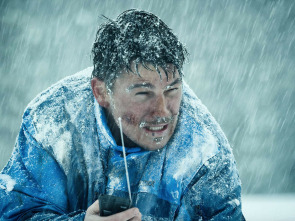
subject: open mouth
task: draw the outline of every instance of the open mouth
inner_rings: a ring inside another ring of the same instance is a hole
[[[165,125],[150,126],[148,126],[144,127],[145,130],[149,132],[162,132],[166,130],[168,126],[168,124]]]

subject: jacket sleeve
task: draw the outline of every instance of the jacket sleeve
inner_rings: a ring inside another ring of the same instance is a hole
[[[241,209],[241,184],[240,180],[233,156],[231,153],[225,154],[220,152],[203,165],[185,191],[183,196],[176,220],[216,220],[220,221],[227,220],[239,221],[244,219]]]
[[[40,145],[32,135],[33,128],[31,123],[23,121],[17,141],[11,158],[7,165],[3,170],[0,175],[0,220],[83,220],[85,215],[85,211],[68,211],[68,200],[66,188],[66,177],[63,171],[52,155]]]

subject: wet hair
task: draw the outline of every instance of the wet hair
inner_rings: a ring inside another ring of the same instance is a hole
[[[112,84],[119,75],[126,72],[133,72],[133,69],[139,76],[138,65],[141,64],[147,69],[151,69],[147,65],[152,65],[161,76],[159,69],[161,67],[168,78],[169,67],[168,64],[174,64],[174,73],[176,67],[181,77],[182,75],[182,67],[188,53],[182,43],[180,43],[177,37],[167,25],[159,18],[153,14],[148,12],[134,9],[130,9],[120,14],[114,21],[105,17],[107,21],[106,23],[100,26],[97,32],[95,41],[92,48],[93,62],[94,67],[92,76],[104,81],[109,88],[111,88]],[[130,66],[134,64],[134,69]]]

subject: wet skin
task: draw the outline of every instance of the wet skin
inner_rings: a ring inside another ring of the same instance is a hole
[[[148,67],[152,70],[147,69],[139,64],[138,70],[140,76],[131,72],[122,74],[115,82],[111,92],[106,88],[103,82],[93,79],[92,86],[94,94],[98,102],[106,109],[109,119],[108,124],[112,124],[115,118],[116,125],[119,125],[117,120],[120,116],[122,120],[123,131],[127,138],[126,146],[139,146],[148,150],[156,150],[165,146],[173,134],[177,123],[182,95],[182,81],[177,70],[173,73],[173,67],[168,74],[168,80],[165,74],[164,70],[160,68],[161,77],[152,65]],[[118,144],[121,142],[118,138],[115,126],[110,128]]]

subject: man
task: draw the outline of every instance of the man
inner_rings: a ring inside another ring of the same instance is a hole
[[[21,128],[12,157],[0,176],[0,211],[2,220],[65,220],[212,220],[241,220],[241,186],[233,155],[227,140],[219,126],[183,80],[182,68],[186,55],[186,50],[163,21],[151,13],[135,10],[124,11],[114,22],[110,20],[99,28],[93,48],[94,66],[59,82],[42,93],[29,104],[24,114]],[[128,198],[128,191],[123,158],[118,118],[121,118],[128,163],[133,206],[136,207],[111,216],[101,217],[98,199],[100,195],[105,194]]]

